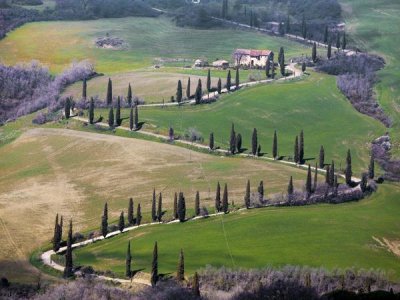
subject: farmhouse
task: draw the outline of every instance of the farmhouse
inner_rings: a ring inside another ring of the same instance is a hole
[[[212,66],[216,68],[220,68],[225,69],[229,67],[229,62],[225,60],[217,60],[212,63]]]
[[[236,49],[233,55],[235,66],[243,66],[253,68],[265,67],[268,62],[269,61],[273,61],[274,55],[273,51],[267,50],[263,50],[241,49]]]

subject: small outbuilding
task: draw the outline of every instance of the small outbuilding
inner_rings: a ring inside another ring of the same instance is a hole
[[[212,63],[212,67],[225,69],[229,68],[229,62],[225,60],[217,60]]]
[[[205,60],[201,59],[197,59],[196,61],[195,59],[194,66],[195,67],[199,67],[197,68],[206,67],[208,66],[208,62]]]

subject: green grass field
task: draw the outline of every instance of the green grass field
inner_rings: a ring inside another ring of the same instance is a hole
[[[202,57],[212,61],[218,58],[230,59],[235,48],[252,48],[261,49],[266,48],[278,52],[281,46],[285,47],[287,57],[309,53],[311,48],[279,38],[272,37],[257,33],[226,29],[218,30],[199,30],[176,27],[168,18],[121,18],[117,19],[104,19],[92,21],[60,22],[40,22],[27,24],[10,33],[7,38],[0,41],[1,62],[11,64],[36,59],[49,66],[53,72],[59,72],[74,60],[89,59],[95,63],[98,72],[107,73],[113,73],[133,70],[149,66],[156,63],[155,58],[171,58],[178,59],[183,58],[193,60]],[[94,46],[94,39],[108,34],[122,38],[129,43],[129,50],[120,51],[107,49],[99,49]]]
[[[264,266],[303,265],[330,269],[339,268],[375,269],[385,271],[391,279],[400,279],[400,269],[397,257],[378,244],[373,238],[399,239],[400,229],[398,221],[398,213],[400,206],[398,199],[400,187],[392,185],[382,185],[378,194],[356,203],[336,205],[320,205],[305,207],[274,208],[258,209],[192,222],[164,225],[139,229],[74,251],[76,264],[90,265],[99,270],[110,270],[123,277],[125,269],[125,259],[127,243],[130,239],[133,258],[133,269],[142,269],[146,272],[150,272],[153,245],[157,240],[159,248],[159,272],[175,274],[180,249],[183,248],[185,253],[185,269],[188,275],[196,270],[207,265],[233,267],[259,268]]]

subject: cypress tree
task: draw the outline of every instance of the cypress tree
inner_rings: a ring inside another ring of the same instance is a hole
[[[334,177],[333,185],[334,191],[334,195],[337,196],[338,192],[338,177],[336,174]]]
[[[258,193],[260,202],[262,202],[264,198],[264,186],[263,181],[260,181],[258,188]]]
[[[185,200],[184,196],[182,192],[179,193],[178,204],[178,210],[177,208],[178,213],[178,217],[180,222],[184,222],[185,221],[186,211],[186,207]]]
[[[119,218],[119,222],[118,225],[120,233],[121,231],[122,233],[125,227],[125,222],[124,213],[122,210]]]
[[[82,92],[82,99],[86,100],[87,98],[87,83],[86,78],[83,79]]]
[[[305,40],[307,36],[307,25],[304,14],[303,16],[301,28],[302,36]]]
[[[72,220],[70,220],[70,224],[69,229],[67,241],[67,248],[65,256],[65,265],[63,277],[65,278],[69,278],[73,276],[73,267],[72,248]]]
[[[102,215],[101,231],[104,238],[105,238],[108,232],[108,206],[107,201],[104,206],[103,217]]]
[[[274,134],[273,141],[273,145],[272,150],[273,158],[276,159],[278,158],[278,146],[277,133],[275,129]]]
[[[159,223],[160,222],[162,222],[162,195],[160,192],[158,200],[158,208],[157,213]]]
[[[345,31],[343,34],[342,43],[342,49],[345,50],[347,45],[346,35]]]
[[[151,214],[152,220],[153,222],[157,221],[156,208],[156,198],[155,189],[153,189],[152,199],[152,203]]]
[[[207,91],[210,92],[211,90],[211,78],[210,69],[208,69],[207,78]]]
[[[220,184],[218,181],[217,185],[215,201],[215,207],[217,212],[220,212],[221,210],[221,189]]]
[[[59,232],[59,215],[57,214],[56,216],[54,229],[53,242],[53,251],[56,252],[58,251],[60,247]]]
[[[295,163],[299,163],[299,148],[298,137],[297,135],[295,139],[294,150],[294,161]]]
[[[302,72],[304,73],[306,70],[306,63],[304,62],[302,62]]]
[[[116,126],[120,126],[121,124],[121,109],[120,102],[120,98],[118,95],[117,101],[116,114],[115,118],[115,122]]]
[[[111,106],[109,112],[108,124],[110,128],[113,128],[114,126],[114,114],[113,109]]]
[[[317,61],[317,47],[315,42],[313,43],[312,52],[312,59],[314,63]]]
[[[138,111],[138,105],[135,105],[134,118],[134,129],[137,130],[139,129]]]
[[[131,131],[134,129],[134,120],[133,107],[131,107],[130,110],[129,126],[129,127]]]
[[[363,193],[367,190],[368,178],[368,173],[363,173],[362,176],[360,184],[360,188]]]
[[[128,103],[131,108],[132,105],[132,92],[131,85],[129,82],[127,96]]]
[[[196,192],[195,201],[195,216],[199,216],[200,214],[200,198],[199,191]]]
[[[235,84],[236,87],[235,88],[236,90],[239,89],[240,80],[239,71],[239,67],[236,68]]]
[[[186,95],[187,99],[190,99],[191,95],[191,81],[190,76],[188,79],[186,91]]]
[[[63,216],[61,216],[60,221],[58,235],[59,235],[58,238],[61,244],[62,241],[63,229]]]
[[[350,148],[347,153],[346,164],[345,176],[346,180],[346,184],[349,185],[352,183],[352,162]]]
[[[288,195],[291,196],[293,195],[294,191],[293,183],[293,179],[291,175],[289,182],[287,190]]]
[[[328,26],[325,26],[324,37],[323,42],[324,40],[324,44],[327,44],[328,40]]]
[[[319,166],[321,169],[324,168],[325,164],[325,155],[324,148],[321,144],[319,155]]]
[[[202,83],[200,78],[198,81],[198,83],[195,94],[195,100],[196,104],[200,104],[200,103],[202,99]]]
[[[181,103],[183,95],[182,88],[182,84],[180,79],[178,82],[177,88],[176,97],[178,103]]]
[[[194,296],[199,297],[200,297],[200,293],[199,280],[198,273],[196,272],[195,271],[193,279],[193,283],[192,288]]]
[[[340,33],[337,33],[336,40],[336,47],[339,51],[341,45],[340,40]]]
[[[253,129],[252,140],[252,154],[255,156],[257,154],[258,140],[257,133],[257,129],[255,128]]]
[[[270,59],[268,59],[266,65],[265,73],[267,78],[271,77],[270,76],[271,63]]]
[[[241,154],[242,144],[242,137],[240,133],[239,133],[236,138],[236,148],[239,154],[240,152]]]
[[[283,22],[280,22],[278,26],[278,31],[279,35],[283,36],[285,34],[284,27],[284,26]]]
[[[250,206],[250,180],[247,181],[245,196],[244,198],[245,206],[248,209]]]
[[[137,207],[136,220],[136,224],[139,226],[141,223],[142,216],[141,211],[141,207],[140,202]]]
[[[374,156],[375,155],[371,154],[370,161],[368,169],[368,176],[371,180],[372,179],[375,177],[375,163]]]
[[[334,187],[335,171],[335,165],[333,160],[330,167],[329,183],[331,187]]]
[[[126,258],[126,267],[125,276],[129,278],[130,278],[132,274],[131,267],[132,256],[131,254],[130,241],[128,241],[128,244]]]
[[[179,257],[179,261],[177,269],[177,280],[180,281],[184,281],[184,256],[183,249],[181,249]]]
[[[318,166],[316,162],[315,167],[314,180],[313,187],[313,191],[314,193],[317,189],[318,179]]]
[[[274,79],[276,74],[275,69],[275,64],[272,60],[271,65],[272,63],[272,71],[271,75],[272,79]]]
[[[225,183],[223,194],[222,203],[222,209],[225,214],[228,213],[228,195],[227,184]]]
[[[157,243],[156,241],[154,246],[153,253],[152,265],[151,274],[151,283],[152,287],[155,287],[159,278],[158,277],[158,248]]]
[[[214,136],[213,132],[210,133],[209,142],[209,146],[210,150],[214,150]]]
[[[308,165],[308,169],[306,183],[306,187],[307,197],[309,197],[312,192],[312,182],[311,169],[310,165]]]
[[[109,79],[107,89],[107,95],[106,102],[107,100],[107,105],[111,105],[112,103],[112,82],[110,78]]]
[[[70,97],[67,97],[65,101],[64,108],[65,114],[65,118],[68,119],[70,118],[71,105],[71,101]]]
[[[221,94],[222,92],[222,85],[221,78],[219,78],[217,86],[217,90],[218,94]]]
[[[327,54],[327,58],[329,59],[331,58],[332,50],[332,43],[330,40],[328,44]]]
[[[289,13],[288,13],[286,21],[285,28],[286,33],[290,33],[291,26],[290,23],[290,17]]]
[[[231,154],[234,154],[236,149],[236,134],[234,128],[234,124],[232,123],[230,138],[230,147],[229,149]]]
[[[178,219],[178,197],[176,191],[174,195],[174,200],[173,213],[174,219]]]
[[[131,198],[129,199],[128,212],[128,217],[127,215],[128,220],[128,224],[130,225],[134,225],[135,221],[134,223],[134,206],[133,199]]]
[[[231,89],[231,73],[229,69],[227,76],[226,82],[226,86],[227,90],[229,93]]]
[[[326,167],[325,178],[325,180],[326,184],[330,185],[331,180],[330,177],[331,173],[330,171],[330,167],[328,164]]]
[[[93,124],[94,122],[94,101],[93,97],[91,97],[89,107],[89,124]]]
[[[302,129],[300,133],[299,148],[299,163],[302,164],[304,163],[304,134]]]
[[[278,60],[280,67],[281,75],[284,76],[285,76],[285,61],[284,48],[282,47],[281,46],[278,58]]]

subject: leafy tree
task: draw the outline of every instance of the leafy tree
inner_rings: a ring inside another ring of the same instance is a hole
[[[368,173],[363,172],[360,184],[360,188],[363,193],[367,190],[368,178]]]
[[[324,147],[321,145],[319,153],[319,166],[321,169],[324,168],[325,164],[325,156]]]
[[[312,192],[312,180],[311,169],[310,165],[308,165],[308,169],[306,183],[306,188],[307,196],[309,197]]]
[[[112,107],[110,107],[109,113],[108,124],[110,128],[113,128],[114,126],[114,112]]]
[[[274,133],[273,142],[272,150],[273,158],[276,159],[278,158],[278,144],[277,133],[275,129]]]
[[[245,206],[248,209],[250,206],[250,180],[247,181],[245,196],[244,198]]]
[[[352,183],[352,161],[350,149],[349,149],[347,153],[346,164],[345,176],[346,184],[349,185]]]
[[[108,232],[108,206],[107,201],[104,206],[103,217],[102,215],[101,231],[104,238],[105,238]]]
[[[287,191],[289,196],[293,195],[294,191],[293,181],[293,177],[291,175],[289,182]]]
[[[236,142],[236,148],[239,153],[241,153],[242,145],[242,137],[240,133],[238,135],[237,133]]]
[[[200,214],[200,198],[199,191],[196,192],[195,201],[195,216],[199,216]]]
[[[330,40],[328,44],[327,54],[327,58],[330,59],[332,54],[332,43]]]
[[[65,278],[69,278],[73,276],[74,275],[73,270],[73,266],[72,247],[72,220],[70,220],[70,224],[69,229],[67,241],[67,248],[65,256],[65,266],[63,276]]]
[[[258,192],[260,202],[262,202],[264,198],[264,185],[262,179],[260,182],[257,190]]]
[[[223,193],[222,204],[222,210],[225,214],[228,213],[228,195],[227,184],[225,184]]]
[[[193,293],[195,297],[200,297],[200,292],[199,281],[199,277],[197,272],[194,273],[192,288],[193,292]]]
[[[299,163],[299,148],[298,137],[297,135],[295,139],[294,150],[294,161],[295,163]]]
[[[120,98],[118,95],[117,102],[116,113],[115,118],[115,122],[116,126],[120,126],[121,124],[121,109]]]
[[[215,207],[217,212],[220,212],[221,210],[221,189],[220,184],[218,181],[217,185],[215,201]]]
[[[211,90],[211,76],[210,69],[208,69],[207,78],[207,91],[210,92]]]
[[[110,78],[109,79],[107,89],[107,95],[106,102],[107,100],[107,105],[111,105],[112,103],[112,82]]]
[[[200,78],[198,81],[198,83],[195,94],[195,100],[196,104],[200,104],[200,103],[202,99],[202,83]]]
[[[255,128],[253,129],[252,140],[252,154],[255,156],[257,153],[258,142],[257,129]]]
[[[304,163],[304,133],[302,129],[300,133],[299,148],[299,163],[302,164]]]
[[[186,95],[187,99],[190,99],[191,95],[191,81],[190,76],[188,79],[186,91]]]
[[[324,36],[323,40],[324,44],[327,44],[328,40],[328,26],[325,26]]]
[[[174,204],[173,211],[174,219],[178,219],[178,197],[176,192],[175,191],[174,198]]]
[[[159,278],[158,273],[158,248],[157,243],[156,241],[154,247],[153,252],[153,256],[151,274],[151,283],[152,287],[155,287]]]
[[[82,99],[86,100],[87,96],[87,82],[86,78],[83,79],[82,92]]]
[[[128,210],[128,214],[127,216],[128,220],[128,224],[130,225],[134,225],[135,221],[134,220],[134,205],[133,200],[131,197],[129,200]]]
[[[152,199],[152,203],[151,214],[152,220],[153,222],[157,221],[156,208],[156,196],[155,189],[153,189]]]
[[[128,241],[128,244],[126,258],[126,267],[125,276],[129,278],[132,276],[131,265],[132,258],[130,245],[130,241]]]
[[[239,71],[239,67],[236,68],[235,84],[235,88],[236,90],[239,89],[240,80]]]
[[[178,217],[180,222],[184,222],[185,221],[186,213],[186,207],[185,200],[184,196],[182,192],[179,193],[178,204]]]
[[[70,118],[71,105],[71,101],[70,97],[67,97],[65,101],[64,107],[65,113],[65,118],[68,119]]]
[[[210,150],[214,150],[214,133],[212,132],[210,133],[209,142],[209,146]]]
[[[135,105],[134,118],[134,129],[137,130],[139,129],[138,111],[138,105]]]
[[[222,85],[221,78],[219,78],[217,86],[217,90],[218,94],[221,94],[222,92]]]
[[[141,211],[141,207],[140,202],[137,207],[136,220],[136,224],[139,226],[141,223],[142,216]]]
[[[345,50],[347,45],[346,35],[345,31],[343,34],[342,41],[342,49]]]
[[[158,206],[157,213],[158,221],[161,222],[162,222],[162,193],[159,194],[158,202]]]
[[[304,62],[302,62],[302,72],[304,73],[306,70],[306,63]]]
[[[226,82],[226,86],[227,90],[229,93],[231,89],[231,73],[229,69],[227,76]]]
[[[179,257],[179,261],[177,269],[177,280],[180,281],[184,281],[184,256],[183,249],[181,249]]]
[[[91,97],[89,107],[89,124],[93,124],[94,122],[94,101],[93,97]]]
[[[134,128],[134,121],[133,106],[132,108],[131,106],[130,111],[129,125],[131,132]]]
[[[132,90],[130,82],[128,86],[127,98],[129,106],[132,106],[132,97],[133,99],[132,94]]]
[[[231,154],[234,154],[236,149],[236,134],[234,128],[234,124],[232,123],[230,138],[230,147],[229,149]]]
[[[371,180],[372,179],[375,177],[375,161],[373,153],[370,158],[370,161],[368,169],[368,176]]]
[[[176,97],[178,103],[181,103],[183,95],[182,92],[182,84],[180,79],[178,82],[177,88]]]
[[[317,61],[317,46],[315,42],[313,43],[312,52],[312,59],[314,63]]]
[[[120,232],[124,232],[123,231],[125,227],[125,222],[124,213],[122,210],[119,218],[119,220],[118,227]]]

